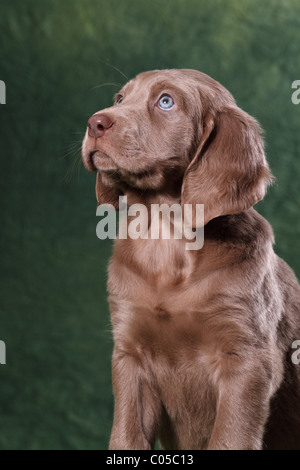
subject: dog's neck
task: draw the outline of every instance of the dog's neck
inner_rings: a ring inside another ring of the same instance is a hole
[[[174,204],[180,204],[181,199],[181,195],[167,191],[163,192],[149,191],[142,192],[144,191],[127,190],[124,194],[127,198],[128,205],[138,204],[142,204],[149,208],[153,204],[166,204],[170,206]]]

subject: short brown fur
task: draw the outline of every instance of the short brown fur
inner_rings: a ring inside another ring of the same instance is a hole
[[[83,144],[83,161],[88,169],[97,171],[97,203],[110,203],[118,207],[118,195],[127,195],[129,204],[140,202],[149,207],[151,203],[203,203],[205,207],[204,247],[197,251],[186,251],[185,240],[125,240],[117,239],[109,268],[108,288],[114,339],[113,368],[113,384],[115,400],[114,422],[109,449],[152,449],[157,438],[164,449],[300,449],[300,366],[292,363],[292,342],[300,338],[300,288],[292,270],[273,251],[273,232],[267,221],[251,207],[263,197],[272,177],[266,160],[259,126],[255,120],[237,106],[231,94],[217,82],[206,75],[193,70],[163,70],[140,74],[120,91],[123,100],[119,105],[100,111],[114,123],[100,138],[94,138],[86,134]],[[160,110],[157,104],[163,93],[172,96],[176,105],[169,111]]]

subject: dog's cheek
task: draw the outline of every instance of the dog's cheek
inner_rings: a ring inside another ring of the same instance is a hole
[[[193,128],[190,122],[185,122],[173,127],[170,137],[168,140],[168,148],[172,150],[173,155],[182,156],[187,155],[193,143],[194,137],[194,133]]]

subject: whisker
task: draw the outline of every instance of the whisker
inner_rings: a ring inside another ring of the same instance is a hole
[[[77,164],[78,168],[77,171],[78,181],[79,183],[80,175],[80,171],[82,167],[83,163],[81,158],[79,161],[78,159],[78,166]]]
[[[76,144],[76,145],[66,150],[60,158],[59,156],[59,160],[62,160],[70,156],[71,155],[76,155],[79,151],[81,154],[81,144]]]
[[[67,151],[71,149],[77,148],[78,147],[79,149],[80,145],[81,147],[82,141],[78,141],[68,145],[66,148]]]
[[[93,91],[94,89],[99,88],[105,86],[115,86],[119,88],[122,87],[122,84],[118,83],[110,82],[106,82],[108,83],[104,83],[93,87],[88,91]]]
[[[117,67],[110,64],[106,64],[108,65],[118,72],[128,81],[129,81],[129,78],[118,68]]]
[[[127,80],[125,81],[129,81],[129,79],[120,69],[115,66],[114,66],[111,64],[103,60],[99,59],[100,61],[101,62],[106,65],[117,71],[119,73]]]
[[[66,147],[70,148],[69,147],[71,146],[78,145],[83,142],[82,141],[80,138],[80,140],[70,141],[67,145],[66,143]]]
[[[81,159],[81,155],[78,155],[73,161],[71,165],[67,171],[66,175],[65,176],[65,180],[68,184],[70,182],[74,171],[76,167],[76,165]]]

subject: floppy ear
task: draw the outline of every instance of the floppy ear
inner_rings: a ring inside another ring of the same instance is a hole
[[[119,210],[119,197],[121,193],[118,189],[111,185],[109,183],[104,175],[97,171],[96,184],[96,189],[97,207],[101,204],[112,204],[116,210]]]
[[[261,130],[256,120],[237,107],[232,106],[223,109],[214,115],[208,114],[204,122],[203,133],[199,147],[184,176],[182,187],[182,204],[193,204],[193,229],[195,225],[195,204],[204,204],[204,225],[214,218],[223,215],[238,213],[251,207],[264,197],[267,185],[271,183],[272,176],[268,166],[264,152]]]

